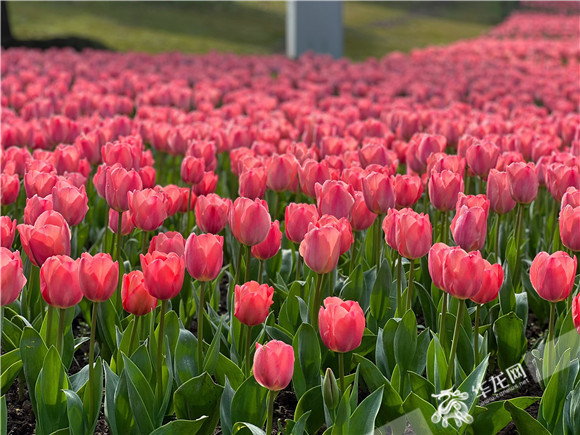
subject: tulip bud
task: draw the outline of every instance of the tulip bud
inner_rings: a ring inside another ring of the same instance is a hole
[[[40,287],[43,298],[49,305],[58,308],[68,308],[76,305],[83,299],[83,294],[80,287],[79,278],[79,267],[80,259],[74,260],[66,255],[56,255],[47,259],[43,264],[40,270]]]
[[[336,379],[333,372],[330,368],[327,368],[324,378],[322,388],[324,402],[329,410],[333,410],[338,406],[340,399],[339,389],[337,383]]]
[[[193,186],[193,192],[197,195],[207,195],[211,193],[215,192],[217,185],[219,176],[210,170],[209,172],[205,172],[202,181],[201,181]]]
[[[195,212],[196,222],[201,231],[208,233],[218,234],[225,226],[227,222],[230,209],[232,207],[232,203],[230,199],[223,199],[216,194],[212,193],[206,196],[202,195],[198,197],[195,206]]]
[[[324,306],[319,309],[319,330],[321,338],[326,347],[333,351],[343,353],[351,351],[360,346],[366,323],[364,314],[358,302],[352,301],[344,301],[337,297],[327,297],[324,301]]]
[[[466,154],[466,159],[467,163],[474,174],[484,179],[486,179],[491,169],[495,167],[500,151],[496,145],[488,141],[484,141],[480,142],[476,142],[467,149]]]
[[[222,236],[217,236],[211,233],[198,235],[191,233],[186,242],[185,247],[185,264],[190,275],[195,279],[199,281],[210,281],[218,277],[223,263],[223,246],[224,240]]]
[[[550,302],[558,302],[567,298],[573,288],[577,265],[577,261],[576,257],[572,258],[566,253],[562,251],[558,251],[550,255],[544,251],[537,254],[532,263],[530,270],[530,280],[532,285],[540,297]]]
[[[185,267],[184,258],[174,253],[167,254],[155,251],[152,254],[140,255],[141,265],[143,272],[147,291],[154,297],[158,299],[165,300],[171,299],[179,294],[183,284]]]
[[[35,195],[30,198],[26,198],[26,203],[23,215],[24,223],[28,225],[34,225],[38,217],[44,212],[48,210],[53,210],[53,204],[52,195],[47,195],[46,197],[42,198],[37,195]]]
[[[10,304],[16,300],[27,281],[23,273],[23,266],[19,251],[12,252],[8,249],[4,247],[0,247],[0,306],[3,307]]]
[[[12,245],[14,240],[17,223],[16,219],[12,220],[9,216],[0,216],[0,246],[6,248],[10,248]]]
[[[254,257],[260,260],[266,260],[273,257],[277,254],[280,249],[281,245],[282,234],[279,227],[279,221],[277,220],[272,222],[267,236],[265,240],[258,244],[251,247],[251,252]]]
[[[263,345],[256,343],[256,351],[254,355],[253,366],[253,373],[257,382],[264,387],[272,391],[280,391],[287,387],[292,379],[294,368],[294,362],[295,360],[293,347],[277,340],[273,340]]]
[[[247,198],[240,197],[235,200],[229,214],[229,222],[230,228],[235,238],[244,245],[251,246],[261,243],[265,240],[270,229],[271,219],[266,202],[259,199],[252,200]]]
[[[579,294],[573,299],[572,304],[572,316],[573,322],[578,333],[580,334],[580,294]]]
[[[338,219],[332,215],[324,214],[318,221],[315,225],[316,227],[321,228],[325,226],[330,226],[335,228],[339,231],[340,235],[340,244],[339,255],[341,255],[348,251],[354,242],[354,237],[352,232],[352,228],[350,222],[345,218]]]
[[[157,299],[150,295],[148,291],[146,290],[144,282],[144,276],[142,272],[138,270],[123,275],[121,294],[122,302],[124,310],[136,316],[142,316],[148,314],[156,308],[157,303]]]
[[[270,286],[266,284],[260,284],[254,280],[241,285],[235,285],[235,309],[234,316],[242,323],[249,326],[255,326],[264,322],[268,316],[270,307],[273,302],[273,297],[274,289]]]
[[[309,228],[309,224],[318,222],[319,216],[318,211],[315,205],[311,204],[301,204],[291,203],[286,207],[285,214],[285,232],[288,239],[295,243],[301,243]]]
[[[107,300],[112,296],[116,289],[119,277],[119,266],[117,261],[113,262],[110,254],[104,253],[99,253],[93,256],[85,252],[81,257],[79,267],[79,283],[84,296],[89,300],[95,302],[102,302]]]

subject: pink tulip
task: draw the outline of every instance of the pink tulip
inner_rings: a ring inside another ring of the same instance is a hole
[[[42,266],[47,259],[55,255],[70,255],[71,238],[69,226],[64,218],[58,212],[52,211],[44,211],[36,220],[34,225],[21,224],[17,226],[23,248],[31,262],[38,267]]]
[[[467,251],[481,250],[484,246],[487,233],[487,217],[485,211],[482,207],[472,207],[462,206],[457,212],[452,221],[451,226],[451,231],[456,244]]]
[[[515,162],[509,165],[507,168],[510,192],[514,200],[519,203],[526,204],[531,203],[536,198],[539,184],[537,172],[534,164],[532,163]]]
[[[160,233],[153,237],[151,241],[149,246],[148,253],[152,253],[156,251],[162,252],[168,254],[173,252],[180,256],[184,256],[185,246],[185,240],[181,234],[181,233],[173,231],[168,231],[170,232]]]
[[[573,289],[577,265],[577,258],[571,258],[566,252],[558,251],[551,255],[545,252],[541,252],[537,254],[532,263],[530,270],[530,278],[532,285],[540,297],[550,302],[558,302],[566,299]]]
[[[264,241],[256,245],[252,246],[251,251],[252,255],[256,258],[260,260],[266,260],[273,257],[277,254],[280,249],[281,245],[282,234],[280,230],[280,225],[278,220],[271,223],[270,229],[266,238]]]
[[[239,188],[238,192],[241,197],[245,197],[250,199],[263,198],[265,193],[266,185],[266,172],[264,168],[260,167],[247,169],[242,172],[239,179]]]
[[[160,227],[167,217],[167,210],[165,204],[165,195],[152,189],[146,189],[138,191],[133,191],[128,193],[129,207],[134,225],[138,228],[144,231],[152,231]]]
[[[79,267],[80,259],[74,260],[66,255],[56,255],[47,259],[42,266],[40,272],[40,288],[43,299],[50,305],[54,307],[63,309],[75,306],[82,300],[83,296],[79,281]]]
[[[491,169],[495,167],[499,156],[500,150],[496,145],[488,141],[483,141],[475,143],[468,148],[466,152],[466,159],[467,163],[474,174],[484,179],[486,179]]]
[[[444,261],[443,270],[443,288],[451,295],[459,299],[464,300],[474,297],[481,289],[485,267],[485,263],[479,251],[473,251],[468,253],[459,247],[451,247]]]
[[[116,289],[119,277],[119,263],[113,261],[109,253],[99,253],[93,256],[85,252],[81,257],[79,267],[79,281],[80,287],[85,297],[89,300],[95,302],[102,302],[107,300],[112,296]]]
[[[559,223],[560,235],[563,245],[572,251],[576,252],[580,251],[580,206],[574,207],[567,205],[561,209],[559,217]]]
[[[126,211],[122,213],[121,230],[121,234],[124,236],[129,234],[133,231],[135,227],[133,222],[132,215],[130,211]],[[118,221],[119,213],[113,209],[109,209],[109,220],[108,227],[113,233],[117,234],[118,230]]]
[[[421,182],[421,178],[417,176],[407,175],[399,175],[401,174],[395,176],[393,182],[395,193],[395,197],[396,207],[399,209],[413,206],[421,196],[423,192],[423,186]]]
[[[210,281],[217,278],[222,267],[223,261],[223,245],[224,241],[223,237],[208,233],[197,236],[195,233],[191,233],[186,242],[185,247],[185,264],[190,275],[195,279],[199,281]]]
[[[275,154],[267,161],[267,184],[268,188],[276,192],[280,192],[289,190],[296,179],[298,170],[298,160],[291,154],[287,154],[279,155]]]
[[[9,216],[0,216],[0,246],[4,248],[10,248],[12,245],[14,240],[17,223],[16,219],[12,220]]]
[[[88,199],[84,186],[77,188],[64,181],[58,181],[52,190],[52,206],[54,210],[62,214],[70,226],[74,226],[81,223],[88,211]]]
[[[185,265],[184,258],[174,253],[167,254],[156,251],[151,254],[140,255],[141,265],[143,271],[145,286],[148,292],[154,297],[161,300],[167,300],[177,296],[181,290],[184,278]]]
[[[389,210],[395,206],[395,192],[391,178],[391,177],[385,174],[374,172],[365,177],[362,182],[362,190],[365,202],[370,211],[377,214],[386,214]]]
[[[242,324],[250,326],[255,326],[264,322],[268,316],[270,307],[273,303],[273,297],[274,289],[270,286],[266,284],[260,284],[254,280],[241,285],[235,285],[235,310],[234,315]]]
[[[287,387],[292,379],[294,368],[294,362],[295,360],[293,347],[277,340],[273,340],[263,345],[256,343],[256,350],[253,363],[253,372],[257,382],[264,387],[272,391],[280,391]]]
[[[367,206],[365,201],[363,192],[356,191],[354,196],[355,202],[352,210],[351,223],[353,231],[362,231],[367,229],[372,226],[374,222],[377,217],[377,214],[373,213]]]
[[[218,234],[225,226],[227,224],[229,211],[232,206],[231,200],[227,198],[220,198],[217,194],[211,193],[206,196],[202,195],[198,197],[195,206],[195,212],[196,222],[201,231],[208,233]]]
[[[124,274],[122,283],[121,294],[123,309],[128,312],[136,316],[142,316],[148,314],[156,308],[157,303],[157,299],[149,294],[145,287],[144,276],[142,272],[136,269],[128,274]]]
[[[484,304],[495,300],[498,296],[504,277],[504,273],[501,264],[494,264],[492,265],[484,259],[484,269],[481,288],[475,295],[471,297],[472,301],[478,304]]]
[[[16,300],[27,281],[23,273],[23,266],[19,251],[12,252],[3,245],[0,249],[0,306],[3,307],[10,304]]]
[[[444,267],[445,260],[451,248],[443,243],[437,243],[431,247],[429,251],[428,264],[428,269],[434,285],[440,289],[444,289],[443,275]]]
[[[319,214],[315,205],[309,204],[301,204],[291,203],[286,207],[285,214],[285,232],[288,239],[295,243],[301,243],[308,230],[311,223],[316,223],[319,218]]]
[[[403,257],[411,259],[417,259],[422,257],[428,253],[432,242],[432,227],[428,215],[422,213],[418,214],[411,209],[402,209],[399,213],[398,227],[396,231],[396,240],[398,251]]]
[[[0,174],[0,203],[3,205],[8,205],[13,203],[17,200],[20,190],[20,182],[19,178],[17,174],[12,175],[4,173]],[[26,195],[30,197],[32,195]]]
[[[133,191],[142,189],[142,182],[138,173],[132,169],[128,171],[120,166],[114,166],[106,169],[105,198],[110,208],[111,208],[118,212],[129,210],[129,204],[128,193]]]
[[[315,187],[318,210],[321,215],[328,214],[332,215],[339,219],[344,217],[350,219],[354,202],[354,191],[352,187],[341,181],[326,180],[323,185],[317,184]]]
[[[315,272],[319,274],[328,273],[336,268],[340,256],[341,240],[341,234],[336,228],[329,226],[325,226],[318,228],[311,224],[310,228],[300,245],[299,252],[307,266]]]
[[[365,316],[357,301],[344,301],[337,297],[327,297],[324,301],[324,307],[320,307],[319,314],[319,327],[321,339],[327,348],[335,352],[343,353],[352,351],[360,346],[365,327]]]
[[[271,219],[266,201],[258,199],[253,200],[246,198],[240,197],[235,200],[229,214],[229,224],[233,235],[242,245],[252,246],[263,242],[266,238],[270,229]]]
[[[462,175],[448,170],[444,170],[441,172],[432,172],[428,182],[429,194],[429,198],[434,208],[441,211],[449,211],[454,209],[457,202],[459,192],[462,192],[464,187]]]
[[[509,182],[507,172],[500,172],[494,169],[492,169],[489,174],[487,182],[487,196],[489,199],[491,209],[496,213],[501,214],[505,214],[511,211],[515,207],[516,203],[513,199],[509,190]]]

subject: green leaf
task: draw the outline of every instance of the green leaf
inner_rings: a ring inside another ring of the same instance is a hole
[[[226,378],[229,379],[231,387],[236,390],[241,386],[245,379],[243,373],[239,367],[232,361],[222,354],[220,352],[218,355],[218,359],[214,375],[220,384],[225,384]]]
[[[412,391],[424,400],[433,404],[433,394],[435,394],[435,388],[432,383],[423,377],[413,372],[408,373]]]
[[[23,364],[19,358],[17,361],[9,365],[4,365],[4,363],[0,361],[0,365],[2,368],[2,373],[0,376],[0,394],[5,394],[11,386],[13,382],[21,371]],[[20,352],[16,349],[9,353],[16,352]]]
[[[366,434],[373,434],[375,424],[375,420],[379,411],[382,401],[383,391],[383,387],[382,387],[372,393],[366,398],[361,403],[354,411],[350,419],[350,427],[356,428],[357,433]]]
[[[574,390],[569,393],[566,398],[566,401],[564,405],[564,426],[566,432],[571,435],[580,432],[580,382],[578,382]]]
[[[338,407],[336,415],[332,429],[332,435],[345,435],[349,434],[351,408],[350,407],[350,396],[351,388],[352,387],[348,386],[342,397]]]
[[[451,425],[444,429],[438,424],[434,423],[431,419],[437,412],[436,408],[428,402],[424,400],[414,393],[412,391],[407,397],[403,405],[405,411],[413,432],[418,434],[427,433],[431,433],[439,435],[456,434],[457,431]]]
[[[142,434],[150,434],[155,428],[155,410],[154,408],[157,401],[149,382],[133,361],[124,355],[122,355],[125,366],[125,373],[127,373],[127,386],[130,406],[134,416],[136,416],[135,421],[137,427]]]
[[[102,360],[99,356],[95,362],[93,371],[94,375],[94,382],[93,401],[94,407],[92,411],[93,421],[88,421],[90,432],[94,432],[101,408],[103,393],[103,369]],[[83,401],[85,405],[84,410],[87,415],[91,412],[89,409],[90,403],[88,381],[85,385],[83,390],[78,391],[83,397]]]
[[[470,426],[469,434],[477,435],[481,435],[496,434],[500,431],[512,421],[512,416],[504,407],[505,401],[496,401],[490,403],[485,406],[485,411],[474,416],[474,421]],[[513,405],[521,409],[525,409],[539,400],[539,397],[520,397],[509,400]]]
[[[45,358],[48,351],[46,345],[37,331],[30,327],[26,327],[23,331],[20,343],[20,352],[23,363],[23,367],[25,375],[26,382],[29,387],[29,393],[32,405],[37,416],[38,412],[34,385],[35,386]]]
[[[522,361],[527,347],[527,341],[524,330],[522,321],[513,311],[498,318],[493,325],[493,330],[498,346],[498,364],[501,369],[505,370],[511,366]]]
[[[299,328],[293,340],[293,346],[296,357],[294,367],[293,384],[298,400],[308,390],[315,386],[319,386],[321,381],[320,367],[321,361],[321,356],[318,337],[312,326],[307,323],[303,323]]]
[[[290,435],[303,435],[305,431],[307,421],[312,411],[308,411],[304,414],[295,422],[292,420],[286,420],[287,424],[286,429],[290,431]]]
[[[215,333],[209,348],[205,356],[204,361],[204,365],[203,369],[211,375],[213,375],[217,364],[219,352],[222,326],[222,319],[221,317],[218,329]]]
[[[396,362],[404,373],[411,370],[417,346],[417,326],[415,314],[412,310],[408,310],[399,323],[395,334],[394,343],[394,351]]]
[[[487,356],[469,375],[458,388],[457,390],[467,394],[468,398],[462,401],[466,406],[470,413],[475,406],[478,392],[484,378],[489,360],[489,356]]]
[[[254,377],[250,377],[243,383],[233,396],[231,407],[231,413],[232,423],[243,422],[251,423],[262,428],[266,419],[266,413],[267,407],[266,402],[267,390],[259,385],[256,381]]]
[[[115,434],[119,433],[117,429],[115,414],[116,405],[115,400],[115,395],[117,387],[119,381],[119,377],[114,373],[106,362],[105,362],[104,366],[105,370],[105,396],[104,411],[105,417],[110,428],[112,433]]]
[[[448,365],[445,352],[439,341],[438,337],[434,335],[427,352],[427,379],[434,385],[436,393],[438,393],[445,387],[446,375],[448,369]]]
[[[322,391],[321,387],[313,387],[304,394],[299,400],[295,410],[294,419],[295,421],[299,421],[302,417],[308,413],[311,413],[306,423],[306,431],[311,434],[317,433],[325,422],[324,417],[324,409]]]
[[[201,429],[207,417],[203,416],[195,420],[184,420],[178,419],[160,427],[152,432],[151,435],[194,435],[198,433]]]
[[[87,431],[87,427],[88,425],[86,415],[83,407],[83,403],[79,397],[74,391],[68,390],[64,390],[67,401],[67,406],[68,422],[70,431],[70,435],[84,435]]]
[[[220,404],[221,396],[224,388],[219,385],[215,384],[208,373],[204,372],[203,374],[189,380],[178,388],[175,392],[173,396],[175,412],[178,419],[196,420],[204,415],[208,417],[200,429],[200,433],[207,434],[212,434],[219,420]]]
[[[37,400],[38,411],[37,418],[37,433],[50,433],[68,426],[67,409],[66,397],[62,390],[71,388],[64,370],[60,356],[54,346],[51,346],[45,358],[35,386],[35,393]]]
[[[233,432],[233,434],[244,433],[248,433],[248,432],[253,435],[265,435],[265,431],[260,428],[250,423],[244,422],[239,422],[234,425]]]
[[[518,430],[522,434],[547,435],[551,433],[538,421],[525,411],[516,406],[508,401],[504,403],[505,409],[510,413],[515,424]]]
[[[233,399],[235,392],[230,385],[228,378],[226,377],[225,381],[224,388],[220,402],[220,417],[221,427],[224,435],[232,435],[233,425],[231,418],[231,407]]]
[[[177,384],[180,385],[186,382],[190,379],[198,375],[199,371],[197,364],[197,339],[191,332],[185,329],[180,329],[175,351],[175,356],[174,363],[175,367],[174,371]]]

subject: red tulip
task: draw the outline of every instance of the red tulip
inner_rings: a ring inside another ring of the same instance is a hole
[[[374,213],[367,207],[363,192],[355,191],[355,196],[354,194],[355,202],[352,210],[351,223],[353,231],[362,231],[368,229],[374,222],[378,215]]]
[[[487,182],[487,196],[489,200],[491,208],[495,213],[501,214],[505,214],[509,212],[514,208],[516,204],[511,195],[509,189],[509,182],[507,172],[500,172],[494,169],[492,169],[489,174]]]
[[[532,285],[541,298],[551,302],[558,302],[566,299],[573,289],[575,276],[577,267],[577,258],[571,258],[566,252],[558,251],[550,255],[544,251],[537,254],[532,263],[530,270],[530,278]]]
[[[459,299],[463,300],[471,298],[477,294],[481,289],[485,267],[485,263],[479,251],[473,251],[468,253],[459,247],[451,247],[444,261],[443,270],[443,288],[451,295]]]
[[[381,166],[394,166],[395,171],[398,164],[398,161],[395,153],[382,144],[378,143],[368,143],[364,146],[364,142],[362,148],[358,152],[358,156],[362,167],[365,168],[372,164],[377,164]]]
[[[510,192],[514,200],[519,203],[526,204],[531,203],[536,198],[539,184],[537,172],[534,164],[532,163],[515,162],[509,165],[507,168]]]
[[[553,197],[559,202],[560,202],[564,194],[569,187],[573,187],[580,190],[580,171],[578,167],[574,166],[570,166],[563,164],[553,163],[548,166],[547,175],[547,187]]]
[[[315,185],[318,183],[322,184],[327,180],[331,179],[330,170],[326,161],[318,162],[308,159],[300,166],[298,170],[300,185],[303,192],[308,196],[312,198],[316,197]]]
[[[568,205],[570,205],[575,208],[580,206],[580,190],[573,187],[569,187],[566,191],[562,197],[561,204],[562,209]]]
[[[252,246],[251,251],[252,255],[256,258],[260,260],[266,260],[273,257],[277,254],[280,249],[281,245],[282,234],[280,230],[279,220],[277,220],[271,223],[270,229],[266,238],[264,241],[256,245]]]
[[[336,228],[329,226],[325,226],[318,228],[311,224],[310,228],[300,245],[299,252],[307,266],[315,272],[319,274],[328,273],[336,268],[340,256],[341,240],[341,234]]]
[[[148,253],[152,254],[155,250],[161,252],[168,254],[173,252],[180,256],[184,256],[185,246],[185,240],[181,234],[181,233],[173,231],[164,233],[160,233],[153,237],[150,243]]]
[[[499,156],[500,150],[496,145],[488,141],[481,141],[473,144],[466,150],[466,160],[469,167],[475,175],[479,176],[484,179],[486,179],[491,169],[495,167]]]
[[[211,171],[209,172],[205,172],[202,181],[194,185],[193,188],[195,195],[207,195],[211,193],[215,192],[217,186],[218,180],[218,175]]]
[[[324,301],[324,307],[320,307],[319,314],[319,330],[321,338],[326,347],[335,352],[345,353],[353,350],[360,346],[365,327],[365,316],[358,302],[352,301],[344,301],[337,297],[327,297]]]
[[[165,203],[165,195],[152,189],[144,189],[144,190],[128,192],[129,207],[134,225],[138,228],[144,231],[153,231],[162,225],[167,216],[167,211]]]
[[[194,209],[198,197],[196,196],[195,192],[190,192],[190,188],[184,187],[180,189],[181,197],[180,205],[177,211],[181,213],[186,213],[190,211],[190,209]],[[192,194],[190,201],[190,193]]]
[[[205,168],[205,159],[192,156],[186,156],[183,160],[181,164],[181,177],[184,182],[188,184],[196,184],[202,181],[204,176]]]
[[[371,212],[378,214],[386,214],[389,210],[395,206],[395,193],[391,177],[385,174],[374,172],[365,177],[362,182],[362,191],[366,205]]]
[[[191,233],[186,242],[185,247],[185,264],[190,275],[198,281],[210,281],[218,277],[223,263],[223,246],[224,240],[222,236],[217,236],[213,234],[204,234],[198,235]]]
[[[135,227],[133,221],[132,216],[130,211],[122,212],[121,233],[124,236],[129,234],[133,231]],[[111,231],[117,234],[118,228],[118,219],[119,213],[113,209],[109,209],[109,221],[108,226]]]
[[[253,168],[244,170],[240,176],[239,181],[239,188],[238,192],[241,197],[245,197],[250,199],[263,198],[266,187],[266,172],[264,168],[260,167]]]
[[[39,267],[43,265],[47,258],[57,255],[69,255],[71,239],[69,226],[64,218],[58,212],[52,211],[44,211],[37,219],[34,225],[21,224],[17,226],[20,236],[22,246],[28,257],[33,264]]]
[[[67,172],[77,172],[79,165],[81,155],[77,147],[73,145],[67,145],[61,144],[56,147],[53,153],[53,161],[57,174],[61,175]]]
[[[444,170],[441,172],[432,172],[428,182],[429,198],[434,208],[441,211],[449,211],[454,209],[456,205],[459,192],[463,191],[464,185],[462,175],[448,170]]]
[[[206,196],[202,195],[198,197],[195,206],[195,212],[196,222],[201,231],[208,233],[218,234],[225,226],[227,222],[230,209],[233,206],[231,200],[227,198],[222,198],[216,194],[211,193]]]
[[[416,259],[428,254],[432,241],[432,227],[428,215],[423,213],[419,214],[410,209],[402,209],[399,213],[398,227],[396,231],[396,242],[399,253],[404,257],[410,259]]]
[[[580,206],[574,207],[574,209],[571,205],[567,205],[561,209],[559,217],[559,223],[560,235],[563,245],[572,251],[576,252],[580,251]]]
[[[417,176],[407,175],[399,175],[394,176],[393,184],[395,192],[395,200],[397,209],[413,206],[421,196],[423,192],[423,186],[421,182],[421,178]]]
[[[487,217],[485,211],[482,207],[468,207],[464,205],[458,210],[451,223],[451,231],[456,244],[467,251],[479,250],[484,247],[487,233]]]
[[[140,255],[141,265],[144,276],[145,286],[148,292],[154,297],[161,300],[167,300],[177,296],[181,290],[184,278],[185,265],[184,258],[174,253],[167,254],[155,251],[152,254]]]
[[[339,219],[344,217],[350,219],[354,202],[354,191],[352,187],[341,181],[331,180],[326,180],[323,185],[316,184],[315,188],[318,210],[321,215],[328,214],[332,215]]]
[[[0,216],[0,246],[4,248],[10,248],[12,245],[14,240],[17,222],[16,219],[12,220],[9,216]]]
[[[250,326],[255,326],[264,322],[268,316],[270,307],[273,303],[273,297],[274,289],[270,286],[266,284],[260,284],[254,280],[241,285],[235,285],[235,309],[234,316],[243,324]]]
[[[389,209],[387,216],[383,219],[382,228],[385,234],[385,240],[388,245],[393,249],[398,251],[397,240],[396,238],[399,226],[399,211],[395,209]]]
[[[463,206],[467,206],[468,208],[479,207],[483,208],[485,212],[487,218],[489,214],[490,202],[488,198],[484,194],[474,195],[465,195],[464,193],[460,192],[458,196],[458,200],[456,206],[456,211],[459,211]]]
[[[68,308],[76,305],[83,299],[83,294],[80,287],[79,278],[79,267],[80,259],[74,260],[66,255],[56,255],[47,259],[42,266],[40,270],[40,287],[43,298],[49,305],[58,308]]]
[[[339,255],[341,255],[348,251],[354,242],[354,239],[350,222],[345,218],[338,219],[331,215],[325,215],[322,216],[314,225],[320,228],[326,226],[330,226],[335,228],[339,231],[340,235],[340,244]]]
[[[176,185],[171,184],[163,187],[158,185],[154,187],[155,191],[163,195],[167,216],[170,217],[176,214],[181,207],[184,198],[180,187]]]
[[[157,303],[157,299],[150,295],[145,286],[143,273],[138,270],[123,275],[121,294],[122,302],[124,310],[136,316],[142,316],[148,314],[156,308]]]
[[[116,289],[119,278],[119,263],[113,261],[109,253],[99,253],[94,256],[84,252],[81,257],[79,267],[79,282],[82,292],[87,299],[94,302],[102,302],[107,300],[112,296]]]
[[[23,273],[23,266],[19,251],[12,252],[7,248],[2,246],[0,249],[0,306],[5,306],[12,303],[16,300],[27,281]]]
[[[129,204],[128,193],[133,191],[142,189],[142,182],[138,173],[132,169],[128,171],[120,166],[114,166],[107,169],[106,172],[105,198],[110,208],[111,208],[118,212],[129,210]]]
[[[33,195],[35,196],[26,199],[26,204],[24,209],[23,218],[25,224],[30,225],[34,225],[38,217],[44,212],[49,210],[53,210],[53,204],[52,195],[47,195],[46,197],[42,198],[37,195]]]
[[[233,235],[242,245],[252,246],[263,242],[266,238],[270,229],[271,219],[266,202],[260,199],[251,200],[251,199],[240,197],[235,200],[229,214],[229,224]]]
[[[428,269],[434,285],[440,289],[445,289],[443,279],[444,263],[447,256],[451,248],[443,243],[437,243],[431,247],[429,251],[428,262]]]
[[[141,155],[142,151],[141,146],[127,142],[115,141],[117,142],[106,143],[101,149],[102,161],[109,166],[112,166],[118,164],[127,171],[132,170],[138,171],[140,168]]]
[[[142,182],[143,188],[152,188],[155,186],[156,176],[156,169],[152,166],[146,166],[139,169],[138,174]]]
[[[24,177],[24,184],[27,197],[33,197],[35,194],[41,197],[45,197],[51,193],[53,188],[57,181],[57,176],[53,173],[34,171],[36,170],[29,170]],[[3,184],[4,180],[2,180]]]
[[[267,165],[267,184],[268,188],[276,192],[280,192],[289,190],[296,179],[298,170],[298,160],[291,154],[286,154],[280,155],[276,154],[269,158]]]
[[[478,304],[484,304],[492,301],[496,299],[504,279],[504,272],[500,264],[491,264],[485,260],[484,261],[485,268],[484,269],[481,288],[475,295],[471,297],[472,301]]]
[[[286,207],[285,214],[285,232],[288,239],[295,243],[301,243],[305,235],[308,230],[310,223],[315,223],[318,221],[319,217],[318,211],[315,205],[309,204],[303,204],[291,203]]]
[[[294,368],[294,362],[295,360],[293,347],[277,340],[273,340],[263,345],[256,343],[256,351],[254,355],[253,368],[253,372],[257,382],[264,387],[273,391],[279,391],[285,389],[289,384],[292,379]]]
[[[12,175],[4,173],[0,174],[0,203],[3,205],[8,205],[14,203],[17,199],[19,194],[20,188],[20,183],[19,178],[17,174]]]
[[[52,206],[54,210],[62,214],[70,226],[74,226],[80,224],[88,211],[88,199],[84,185],[79,189],[63,181],[58,181],[52,190]]]
[[[580,294],[579,294],[573,299],[572,304],[572,316],[573,322],[578,333],[580,334]]]

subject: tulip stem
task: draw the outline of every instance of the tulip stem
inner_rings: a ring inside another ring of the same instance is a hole
[[[496,254],[496,261],[498,261],[499,263],[500,253],[499,236],[501,221],[502,215],[498,213],[497,218],[497,226],[495,235],[495,239],[494,250]]]
[[[414,267],[415,259],[411,259],[410,264],[409,276],[409,280],[407,292],[407,303],[406,310],[410,310],[412,309],[413,297],[413,291],[414,271]]]
[[[109,222],[109,214],[107,213],[106,217],[105,230],[103,240],[102,252],[108,252],[107,249],[108,242]]]
[[[264,264],[264,260],[259,260],[258,278],[258,282],[260,283],[262,282],[263,268]]]
[[[245,268],[246,266],[245,273],[245,282],[249,282],[250,280],[250,274],[251,254],[251,248],[250,246],[246,246],[246,263]]]
[[[352,235],[354,236],[354,240],[351,252],[351,258],[349,270],[349,273],[351,276],[354,270],[356,261],[357,253],[357,234],[356,232]],[[378,269],[377,272],[378,274]]]
[[[380,213],[377,218],[376,222],[375,247],[376,270],[378,274],[378,271],[380,266],[381,260],[381,221],[382,216]]]
[[[547,369],[548,367],[547,373],[550,374],[552,373],[552,357],[553,359],[552,351],[554,343],[554,329],[556,309],[556,303],[551,301],[550,306],[550,313],[548,335],[548,340],[546,344],[546,348],[545,357],[547,361]],[[548,382],[546,379],[546,384]]]
[[[279,212],[280,202],[280,193],[278,192],[274,192],[275,195],[274,210],[273,220],[276,220]]]
[[[268,409],[267,420],[266,433],[267,435],[271,435],[272,431],[273,421],[273,417],[274,403],[277,392],[270,390],[268,390]]]
[[[321,292],[324,274],[317,274],[316,286],[313,300],[312,311],[312,324],[315,330],[318,331],[318,311],[320,307],[320,292]]]
[[[197,312],[198,321],[197,322],[198,342],[197,349],[198,363],[198,367],[201,374],[203,367],[203,322],[205,290],[205,281],[201,281],[200,286],[199,306]]]
[[[59,319],[58,330],[57,345],[57,349],[62,359],[63,353],[63,340],[64,330],[65,312],[66,310],[61,308],[60,310],[59,308]]]
[[[442,305],[441,320],[439,332],[439,336],[440,342],[443,347],[445,346],[444,344],[446,332],[446,325],[445,327],[446,320],[446,316],[448,308],[448,296],[447,294],[444,290],[442,295],[443,299]]]
[[[342,394],[344,394],[345,390],[344,381],[344,355],[341,351],[341,353],[338,353],[339,373],[340,382],[340,386]]]
[[[479,364],[479,333],[480,315],[480,311],[481,305],[477,303],[475,315],[474,336],[474,354],[475,366],[476,368]]]
[[[245,374],[248,378],[250,375],[251,366],[250,362],[251,358],[250,359],[251,353],[251,336],[252,326],[247,324],[246,329],[246,346],[245,367]]]
[[[187,225],[185,234],[189,234],[191,230],[191,217],[192,213],[191,204],[191,200],[193,192],[193,183],[190,188],[188,199],[187,212]]]
[[[163,389],[162,370],[163,352],[164,336],[164,332],[165,314],[167,310],[168,300],[162,300],[161,307],[159,327],[157,361],[157,383],[158,387],[157,396],[161,405],[163,401]]]
[[[517,207],[516,220],[516,258],[515,269],[519,272],[520,269],[519,263],[520,261],[521,244],[522,230],[523,222],[524,208],[523,204],[518,203]],[[515,274],[517,281],[515,282],[519,281],[519,273],[517,273]]]
[[[133,352],[134,344],[138,329],[138,324],[141,317],[142,316],[135,316],[134,322],[132,327],[130,339],[128,353],[127,357],[131,357],[131,356]]]
[[[53,325],[54,307],[50,305],[48,306],[47,315],[47,325],[46,344],[47,348],[50,348],[51,343],[52,329]]]
[[[98,306],[98,302],[93,302],[91,321],[91,329],[89,349],[89,362],[88,360],[89,368],[89,422],[92,422],[94,417],[94,357],[95,335],[97,324]]]
[[[445,244],[449,243],[448,242],[449,228],[449,211],[446,211],[442,213],[442,242]]]
[[[245,246],[241,244],[240,243],[238,252],[237,265],[235,275],[234,284],[239,284],[239,280],[241,272],[241,267],[242,261],[243,251],[245,248]]]
[[[403,313],[402,310],[402,303],[403,305],[402,296],[402,258],[401,254],[397,251],[397,316],[401,318]]]
[[[142,231],[141,238],[141,253],[143,253],[145,254],[147,250],[147,233],[146,231]]]
[[[301,270],[302,258],[299,252],[298,253],[298,257],[296,265],[296,280],[299,280],[301,276]]]
[[[451,351],[449,361],[448,368],[445,385],[450,387],[454,373],[454,369],[455,357],[458,345],[459,338],[461,325],[466,308],[463,300],[459,300],[457,315],[455,325]]]
[[[122,212],[118,212],[118,216],[117,239],[117,243],[116,256],[115,260],[121,265],[121,259],[120,261],[121,256],[122,236]],[[121,273],[119,275],[119,282],[117,287],[117,291],[115,308],[122,314],[122,305],[121,294],[121,290],[120,285],[122,280]]]

